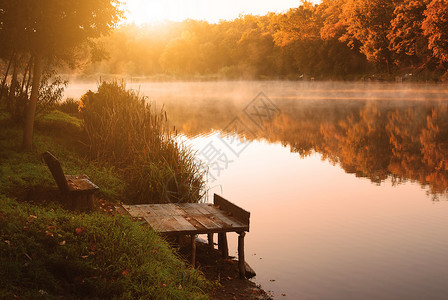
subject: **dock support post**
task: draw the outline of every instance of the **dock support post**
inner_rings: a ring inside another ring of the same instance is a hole
[[[214,249],[213,234],[214,233],[210,233],[206,236],[208,236],[208,244],[210,249]]]
[[[221,252],[223,257],[226,258],[228,257],[228,248],[227,237],[225,232],[221,233],[218,233],[218,248]]]
[[[196,235],[192,234],[190,237],[191,237],[191,263],[194,269],[196,265]]]
[[[238,256],[239,274],[240,278],[245,278],[246,269],[245,268],[245,263],[244,244],[244,238],[246,234],[246,232],[241,232],[240,234],[239,232],[238,243]]]

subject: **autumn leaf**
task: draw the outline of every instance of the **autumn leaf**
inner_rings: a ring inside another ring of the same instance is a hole
[[[85,228],[83,227],[78,227],[75,229],[75,233],[78,235],[82,234],[84,232]]]

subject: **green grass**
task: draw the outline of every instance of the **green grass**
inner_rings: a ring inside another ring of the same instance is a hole
[[[41,152],[50,151],[59,159],[66,174],[86,174],[100,187],[99,196],[113,202],[121,201],[126,184],[116,169],[106,163],[98,164],[87,159],[85,148],[81,142],[79,123],[69,115],[58,112],[52,112],[37,121],[32,152],[20,152],[22,130],[11,125],[5,116],[5,126],[0,127],[0,299],[12,299],[18,297],[24,299],[196,299],[208,298],[206,294],[212,284],[205,279],[201,273],[184,263],[165,241],[147,227],[121,216],[114,216],[99,212],[87,213],[72,212],[62,209],[59,200],[60,195],[51,174],[41,158]]]
[[[26,191],[35,187],[47,189],[55,189],[56,185],[52,176],[46,165],[41,158],[41,154],[46,151],[50,151],[59,159],[66,174],[87,174],[95,184],[101,187],[98,195],[112,201],[118,202],[120,200],[125,187],[125,183],[114,170],[114,168],[105,164],[100,165],[96,163],[90,162],[83,156],[69,150],[73,148],[77,145],[77,141],[67,139],[67,135],[62,133],[59,135],[50,135],[38,130],[34,133],[34,147],[32,152],[21,152],[20,148],[22,137],[22,130],[14,128],[5,128],[0,131],[0,159],[2,163],[0,166],[0,192],[17,197],[23,196]]]
[[[58,110],[54,110],[41,116],[38,116],[37,120],[37,124],[41,126],[55,127],[59,126],[63,126],[72,127],[75,129],[81,130],[83,125],[82,124],[82,120],[73,116],[72,116],[67,113]]]
[[[151,230],[124,217],[107,215],[98,213],[84,214],[76,214],[63,210],[55,204],[45,207],[18,202],[0,194],[0,298],[4,299],[18,296],[22,298],[34,298],[40,294],[48,298],[69,298],[166,299],[183,299],[206,298],[205,291],[211,286],[198,271],[188,267],[177,257],[163,240]]]

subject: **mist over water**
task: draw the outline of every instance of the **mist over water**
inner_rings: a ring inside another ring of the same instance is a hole
[[[360,82],[343,82],[331,81],[327,82],[313,81],[237,81],[175,82],[151,82],[135,79],[127,79],[127,87],[136,90],[155,102],[171,100],[187,100],[194,102],[201,100],[228,100],[245,105],[260,92],[264,92],[268,97],[274,100],[286,99],[303,100],[341,99],[346,100],[416,100],[420,101],[431,100],[448,100],[448,86],[444,84],[420,83],[398,83]],[[88,90],[96,90],[98,83],[73,81],[69,85],[65,92],[65,97],[78,98]]]
[[[234,81],[230,82],[133,82],[127,85],[145,95],[159,107],[165,106],[170,121],[185,136],[200,158],[210,166],[209,194],[218,193],[251,212],[251,228],[246,237],[246,260],[257,272],[256,281],[277,298],[296,299],[446,299],[448,292],[448,259],[446,252],[448,245],[448,86],[429,84],[354,82]],[[227,159],[227,165],[219,167],[216,161],[209,161],[201,152],[212,143]],[[79,86],[70,84],[65,96],[78,97],[89,89],[96,90],[96,83],[85,83]],[[262,104],[268,104],[274,113],[263,123],[254,122],[254,106],[259,115],[267,116]],[[236,235],[229,234],[229,253],[236,256]],[[243,146],[240,151],[232,147],[235,137]],[[229,126],[237,118],[244,126],[237,128]],[[261,91],[267,97],[261,102],[254,101]],[[230,135],[222,140],[221,132]]]

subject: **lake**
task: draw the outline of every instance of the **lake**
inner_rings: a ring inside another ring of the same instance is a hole
[[[170,121],[196,150],[200,159],[209,164],[209,194],[217,193],[251,212],[251,226],[246,238],[246,261],[258,272],[254,280],[277,299],[448,299],[448,107],[448,86],[431,84],[387,83],[284,82],[280,81],[251,82],[132,82],[127,85],[139,91],[157,104],[166,108]],[[78,97],[89,89],[96,90],[96,83],[70,84],[66,96]],[[229,253],[236,256],[236,234],[229,234]]]

